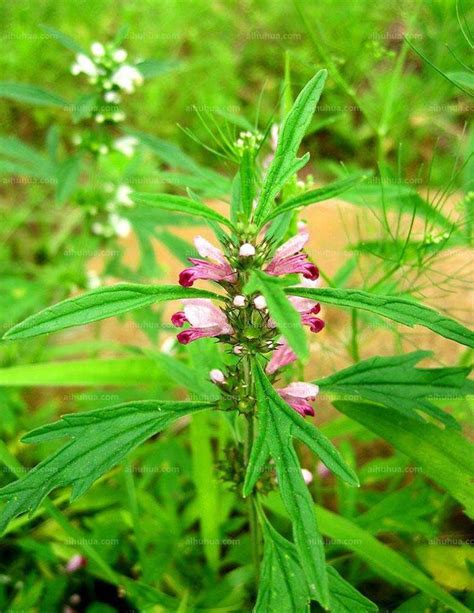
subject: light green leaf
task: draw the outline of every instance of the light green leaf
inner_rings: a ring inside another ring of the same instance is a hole
[[[356,289],[316,288],[304,288],[292,287],[285,290],[290,295],[300,296],[320,301],[327,304],[333,304],[344,307],[357,308],[375,313],[411,327],[415,325],[421,325],[444,337],[470,347],[474,347],[474,333],[458,322],[443,315],[435,310],[403,297],[395,296],[385,296],[371,293]]]
[[[263,295],[266,301],[271,316],[280,331],[296,354],[300,359],[304,360],[309,357],[309,350],[306,335],[302,324],[300,315],[289,301],[280,282],[276,279],[260,271],[253,270],[249,281],[244,288],[244,292],[251,294],[257,291]]]
[[[431,402],[431,399],[446,399],[461,398],[474,392],[474,383],[467,379],[471,368],[450,368],[418,369],[414,366],[422,359],[433,355],[428,351],[417,351],[406,355],[385,357],[381,356],[367,359],[316,382],[323,392],[336,393],[342,401],[348,397],[352,400],[358,396],[390,408],[417,419],[417,411],[421,411],[451,426],[459,427],[452,416],[444,412]]]
[[[264,182],[256,211],[255,221],[258,225],[266,217],[274,199],[281,190],[287,180],[305,164],[310,157],[306,155],[298,160],[296,156],[301,142],[310,123],[323,88],[327,75],[327,70],[321,70],[311,79],[299,94],[291,110],[282,125],[274,158],[269,168]]]
[[[77,42],[69,36],[49,26],[45,25],[41,25],[40,27],[66,48],[78,54],[83,54],[88,55],[88,52]]]
[[[76,155],[68,158],[62,162],[58,169],[57,174],[56,200],[59,204],[65,202],[72,194],[76,188],[81,172],[81,157]]]
[[[76,297],[65,300],[57,304],[29,317],[9,330],[2,338],[11,340],[31,337],[54,332],[71,327],[85,324],[115,316],[156,302],[189,298],[220,298],[217,294],[208,291],[191,288],[183,288],[179,286],[158,286],[123,283],[108,287],[102,287]]]
[[[164,375],[164,370],[159,368],[155,360],[142,358],[106,359],[101,358],[52,362],[29,364],[0,369],[0,386],[14,386],[19,387],[36,386],[80,386],[103,385],[126,386],[149,384],[156,384],[159,377]]]
[[[472,476],[472,459],[474,455],[473,446],[459,433],[454,430],[443,430],[431,424],[421,422],[411,417],[407,417],[388,407],[381,409],[378,405],[338,401],[333,404],[338,410],[361,424],[388,442],[411,459],[415,465],[421,468],[424,475],[439,484],[466,508],[466,512],[470,517],[474,517],[474,495],[471,484]]]
[[[10,520],[23,512],[33,512],[50,492],[59,487],[72,486],[71,500],[76,499],[90,488],[94,481],[120,462],[129,452],[150,437],[161,431],[182,416],[209,408],[214,405],[203,402],[176,402],[142,401],[129,403],[83,413],[66,415],[56,422],[36,429],[22,439],[27,443],[35,443],[67,437],[71,439],[67,444],[35,467],[22,478],[0,489],[0,499],[6,499],[7,502],[0,516],[0,532],[4,530]]]
[[[16,100],[22,102],[26,102],[42,106],[68,107],[68,101],[56,94],[51,93],[39,87],[22,83],[8,82],[0,82],[0,97]]]
[[[135,192],[130,195],[133,201],[140,205],[146,205],[152,207],[156,207],[160,209],[179,212],[189,215],[201,217],[218,222],[227,226],[233,228],[232,222],[212,209],[201,203],[181,196],[164,194],[152,194]]]
[[[137,63],[135,66],[138,69],[145,79],[149,79],[166,73],[178,67],[181,63],[176,60],[169,60],[171,59],[163,60],[148,59]]]
[[[305,207],[337,196],[343,193],[365,179],[367,175],[357,174],[352,176],[342,179],[321,188],[315,189],[290,199],[275,207],[260,223],[261,227],[271,220],[280,215],[301,207]]]

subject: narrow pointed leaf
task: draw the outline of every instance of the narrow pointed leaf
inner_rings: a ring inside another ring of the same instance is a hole
[[[467,378],[471,370],[470,368],[448,368],[420,369],[414,367],[421,359],[432,356],[431,351],[419,351],[399,356],[382,356],[369,358],[316,382],[324,392],[335,393],[343,400],[349,397],[353,399],[358,396],[367,400],[389,407],[406,415],[417,418],[417,411],[421,411],[439,420],[448,426],[460,428],[454,418],[437,407],[431,400],[461,398],[474,393],[474,383]]]
[[[189,298],[218,298],[218,295],[208,291],[191,288],[183,288],[179,286],[158,286],[123,283],[108,287],[102,287],[76,297],[65,300],[30,317],[13,327],[4,335],[4,339],[21,339],[54,332],[71,327],[90,323],[118,315],[156,302]]]
[[[290,112],[282,125],[274,158],[268,170],[262,189],[256,212],[255,220],[257,224],[267,216],[273,201],[291,175],[295,173],[308,158],[297,160],[298,149],[309,125],[324,86],[327,74],[327,70],[321,70],[311,79],[299,94]]]
[[[366,178],[366,175],[357,174],[334,182],[326,186],[309,191],[284,202],[273,209],[261,222],[262,226],[282,214],[298,208],[304,207],[333,198],[343,193]]]
[[[328,304],[351,308],[358,308],[369,311],[411,327],[418,325],[423,326],[444,337],[470,347],[474,347],[474,333],[460,323],[432,309],[407,298],[396,296],[386,296],[370,293],[359,289],[305,288],[292,287],[285,290],[287,294],[309,298]]]
[[[51,491],[59,487],[72,486],[71,499],[75,499],[89,489],[95,480],[119,463],[129,452],[150,437],[161,431],[182,416],[209,408],[214,405],[204,402],[176,402],[142,401],[129,403],[83,413],[66,415],[56,422],[36,429],[22,439],[27,443],[35,443],[67,437],[71,440],[54,454],[40,463],[24,477],[0,489],[0,499],[5,499],[6,503],[0,515],[0,533],[4,529],[10,520],[22,513],[34,511]]]
[[[181,196],[165,194],[154,194],[134,192],[131,195],[132,200],[138,204],[161,209],[183,213],[192,216],[196,216],[211,220],[233,228],[232,222],[222,215],[198,201],[187,198]]]
[[[0,97],[16,100],[21,102],[25,102],[43,106],[67,107],[69,103],[65,99],[58,95],[45,90],[39,87],[27,84],[11,82],[0,82]]]

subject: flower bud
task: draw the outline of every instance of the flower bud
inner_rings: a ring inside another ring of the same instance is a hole
[[[221,370],[217,369],[212,369],[209,374],[211,381],[216,384],[223,384],[225,381],[225,376],[223,372]]]
[[[121,48],[114,51],[113,55],[113,59],[117,62],[119,63],[124,62],[127,57],[127,52],[123,49]]]
[[[261,295],[260,295],[255,298],[254,297],[253,303],[256,309],[258,310],[262,310],[266,308],[267,304],[265,298]]]
[[[103,57],[105,54],[105,50],[103,45],[99,42],[94,42],[91,46],[91,51],[94,56],[99,57]]]
[[[239,252],[239,256],[242,257],[249,257],[254,256],[256,252],[255,248],[252,244],[248,243],[243,243],[240,247]]]
[[[240,308],[245,306],[246,302],[246,297],[242,295],[236,295],[233,300],[233,305]]]
[[[313,474],[308,470],[304,468],[302,468],[301,471],[304,481],[307,484],[305,485],[309,485],[313,480]]]
[[[240,345],[235,345],[233,349],[233,353],[237,355],[240,355],[242,353],[243,349],[244,348]]]

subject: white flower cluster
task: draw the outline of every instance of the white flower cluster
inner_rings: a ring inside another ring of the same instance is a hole
[[[121,184],[116,189],[111,185],[106,186],[105,190],[113,193],[111,199],[106,203],[105,208],[107,215],[105,222],[95,221],[92,225],[91,230],[93,234],[107,238],[115,236],[124,238],[129,235],[131,228],[130,220],[120,214],[120,209],[124,207],[132,207],[134,204],[130,197],[131,192],[133,191],[131,187],[125,184]]]
[[[235,147],[240,156],[243,154],[244,150],[251,150],[253,151],[257,149],[263,139],[263,135],[259,132],[244,131],[239,133],[239,137],[235,143]]]
[[[99,42],[94,42],[91,46],[91,56],[81,53],[77,55],[71,69],[73,75],[84,74],[88,76],[89,83],[100,87],[100,94],[104,102],[104,110],[98,110],[94,114],[94,118],[97,123],[103,123],[107,121],[117,123],[125,120],[125,113],[117,108],[108,109],[106,105],[117,105],[121,103],[123,93],[129,94],[134,93],[136,87],[143,84],[144,78],[137,67],[129,63],[125,63],[127,58],[127,52],[121,48],[115,48],[112,44],[104,45]]]

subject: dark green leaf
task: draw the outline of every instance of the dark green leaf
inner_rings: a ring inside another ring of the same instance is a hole
[[[35,443],[67,437],[71,439],[65,446],[35,467],[23,478],[9,484],[0,490],[0,498],[8,500],[0,516],[0,531],[4,530],[9,521],[21,513],[34,511],[51,491],[59,487],[72,486],[71,500],[75,499],[89,489],[95,480],[119,463],[130,451],[163,429],[182,416],[209,408],[212,404],[201,402],[175,402],[143,401],[129,403],[92,411],[86,413],[65,415],[58,421],[35,430],[24,437],[24,442]]]
[[[84,294],[63,301],[38,313],[31,316],[11,329],[4,335],[5,339],[18,339],[31,337],[54,332],[62,329],[85,324],[115,316],[143,306],[166,300],[178,300],[186,298],[218,298],[218,295],[208,291],[191,288],[183,288],[179,286],[161,286],[130,284],[123,283],[108,287],[102,287]]]
[[[320,96],[323,89],[327,74],[327,70],[320,70],[307,84],[299,94],[291,110],[282,125],[274,158],[268,170],[262,189],[256,211],[255,222],[259,224],[266,217],[274,199],[292,175],[298,171],[310,157],[306,155],[297,160],[298,149],[310,123]]]
[[[316,382],[323,391],[342,395],[341,399],[360,397],[391,408],[409,416],[417,418],[415,411],[421,411],[449,425],[457,427],[457,423],[452,416],[440,410],[431,400],[459,398],[474,393],[474,383],[467,379],[471,368],[450,368],[418,369],[414,366],[422,359],[433,355],[428,351],[418,351],[406,355],[385,357],[375,357],[367,359]]]
[[[72,194],[77,186],[81,171],[81,157],[76,155],[64,160],[58,168],[57,176],[56,199],[57,203],[64,203]]]
[[[403,297],[395,296],[385,296],[371,293],[356,289],[314,288],[302,288],[292,287],[285,290],[288,294],[309,298],[329,304],[333,304],[344,307],[363,309],[412,327],[416,325],[421,325],[444,337],[470,347],[474,347],[474,333],[458,322],[443,315],[435,310]]]

